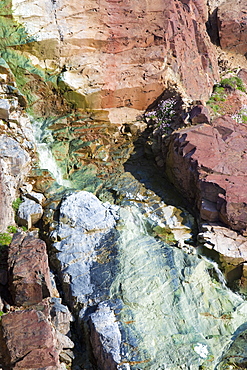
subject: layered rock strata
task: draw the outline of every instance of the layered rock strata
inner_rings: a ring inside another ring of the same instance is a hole
[[[201,230],[198,236],[198,241],[209,250],[216,251],[217,253],[217,257],[214,256],[220,264],[221,269],[223,270],[228,284],[236,289],[241,293],[246,293],[247,283],[247,238],[234,231],[222,226],[211,223],[201,225]],[[210,252],[206,251],[207,254],[213,256]]]
[[[13,369],[29,369],[40,368],[56,370],[60,369],[59,362],[58,352],[56,348],[57,344],[56,337],[51,325],[48,320],[48,311],[46,306],[46,312],[42,312],[42,306],[39,311],[35,309],[12,312],[2,317],[1,326],[4,344],[2,348],[6,348],[3,354],[4,361],[4,365],[12,368]]]
[[[217,221],[221,220],[232,228],[243,232],[246,228],[247,216],[247,211],[246,207],[247,201],[245,188],[247,163],[246,148],[247,128],[245,124],[238,123],[229,116],[226,115],[214,120],[212,125],[206,124],[202,124],[181,130],[171,136],[166,156],[166,171],[170,179],[185,196],[199,209],[201,218],[208,221]]]
[[[146,109],[169,85],[174,85],[186,98],[207,100],[214,83],[219,77],[214,50],[206,31],[207,10],[206,1],[202,0],[194,1],[162,1],[126,2],[99,1],[80,3],[74,0],[68,4],[62,0],[58,2],[47,2],[38,5],[34,2],[13,0],[12,6],[14,19],[25,27],[26,37],[21,43],[16,58],[21,58],[23,51],[35,67],[28,72],[34,73],[35,68],[42,68],[49,73],[47,78],[52,81],[53,75],[58,76],[58,85],[64,92],[66,98],[81,108],[112,110],[109,117],[112,122],[121,114],[121,109],[125,107],[125,120],[132,119],[138,114],[134,111]],[[35,93],[40,94],[36,88]]]

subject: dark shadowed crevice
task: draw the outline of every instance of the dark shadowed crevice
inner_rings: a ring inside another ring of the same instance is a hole
[[[218,8],[217,8],[210,14],[209,15],[207,23],[206,21],[206,26],[207,32],[213,44],[220,46],[220,42],[219,33],[218,23],[217,16]]]

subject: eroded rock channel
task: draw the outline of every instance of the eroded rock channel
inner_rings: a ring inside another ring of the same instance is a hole
[[[247,302],[247,213],[246,209],[247,125],[246,1],[203,0],[107,1],[46,1],[39,4],[35,1],[3,0],[0,5],[0,351],[0,367],[4,370],[116,370],[226,370],[247,368],[246,342]]]

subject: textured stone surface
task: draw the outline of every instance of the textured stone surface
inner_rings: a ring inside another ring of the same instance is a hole
[[[50,315],[51,313],[51,319],[53,324],[59,332],[65,335],[66,335],[70,333],[70,324],[73,320],[73,319],[72,315],[68,309],[69,308],[61,303],[61,298],[57,298],[53,297],[50,299],[51,305],[51,310]]]
[[[28,228],[29,229],[36,223],[40,220],[43,214],[43,210],[41,205],[34,200],[26,198],[27,197],[22,197],[23,202],[20,205],[17,212],[17,218],[18,224],[22,225]]]
[[[6,99],[0,99],[0,119],[7,120],[9,119],[9,115],[10,105],[8,100]]]
[[[216,368],[216,370],[223,370],[223,369],[235,367],[235,368],[244,369],[247,367],[247,361],[246,356],[247,348],[246,344],[247,334],[246,325],[243,325],[241,329],[237,330],[234,334],[234,341],[231,346],[224,351],[222,358],[221,358],[219,363]]]
[[[25,194],[24,195],[25,197],[35,201],[37,203],[41,205],[42,205],[45,200],[45,196],[41,193],[37,193],[33,191],[28,192],[30,193],[25,193],[25,191],[24,192]]]
[[[210,123],[210,116],[207,107],[206,107],[202,105],[198,105],[194,107],[193,107],[189,114],[192,124],[206,123]]]
[[[207,100],[214,82],[218,77],[217,66],[213,47],[210,43],[205,27],[207,8],[205,0],[189,1],[168,0],[164,1],[157,0],[140,2],[88,1],[81,3],[75,0],[68,3],[63,0],[56,2],[47,1],[37,5],[35,1],[25,1],[13,0],[14,19],[25,25],[28,35],[32,35],[32,43],[27,44],[22,40],[22,48],[34,65],[49,68],[59,75],[59,85],[63,88],[66,84],[71,90],[65,91],[65,97],[77,104],[81,108],[105,109],[127,107],[133,116],[133,109],[144,109],[161,94],[169,82],[177,85],[180,92],[193,99]],[[117,114],[113,114],[112,122],[117,118]]]
[[[0,135],[0,231],[5,231],[8,225],[14,224],[14,212],[12,208],[12,203],[17,197],[17,190],[23,181],[25,176],[28,172],[30,168],[30,163],[31,159],[26,150],[22,149],[19,143],[12,138],[5,135]]]
[[[190,202],[195,204],[200,211],[202,219],[210,221],[216,221],[220,219],[235,230],[244,231],[247,225],[247,221],[246,176],[247,161],[246,150],[247,128],[245,124],[238,123],[229,116],[223,116],[214,120],[212,127],[211,125],[203,124],[178,131],[172,135],[169,148],[167,154],[167,172],[171,180],[182,193],[188,198]]]
[[[100,284],[102,270],[97,271],[94,267],[95,261],[102,259],[102,263],[107,261],[108,255],[111,251],[107,248],[108,238],[110,243],[112,239],[111,230],[116,225],[117,213],[118,207],[106,203],[102,204],[94,195],[85,191],[81,191],[70,195],[62,202],[60,210],[60,221],[58,226],[51,236],[55,243],[53,244],[59,264],[59,268],[61,271],[63,283],[67,298],[72,305],[73,301],[87,304],[89,295],[95,298],[96,302],[100,300],[97,297],[98,293],[95,288]],[[90,270],[94,270],[94,274],[90,276]],[[104,287],[102,284],[102,290],[104,291]]]
[[[219,33],[220,45],[224,50],[228,50],[245,55],[247,52],[247,20],[246,15],[247,9],[247,5],[245,0],[236,1],[234,0],[228,0],[219,6],[217,13]]]
[[[238,74],[238,75],[242,80],[246,88],[247,88],[247,70],[243,68],[243,69],[240,70]]]
[[[241,293],[245,293],[247,289],[246,272],[247,248],[247,238],[230,229],[214,224],[204,224],[201,226],[201,230],[198,236],[198,241],[204,245],[207,249],[212,250],[218,252],[218,260],[226,278],[231,287],[234,281],[234,288],[241,292]]]
[[[46,246],[45,242],[30,236],[26,236],[24,234],[19,233],[15,235],[9,248],[8,260],[9,278],[10,291],[15,305],[20,306],[30,306],[39,302],[44,298],[50,296],[51,288],[50,276],[49,274],[48,257],[46,251]]]
[[[37,311],[35,309],[19,311],[9,313],[1,318],[1,325],[2,333],[1,344],[3,359],[3,364],[4,368],[19,369],[43,369],[56,370],[60,369],[58,356],[59,354],[56,348],[57,340],[53,329],[47,318],[47,311]],[[45,304],[43,308],[45,310]]]
[[[98,368],[113,370],[117,369],[117,364],[119,364],[121,359],[120,353],[121,335],[118,324],[115,317],[114,313],[107,304],[107,302],[101,302],[98,306],[96,311],[89,316],[90,338],[91,344],[93,349],[93,353],[96,359]]]
[[[114,193],[121,198],[122,205],[119,211],[120,218],[117,224],[114,217],[109,215],[109,209],[92,195],[81,192],[75,193],[65,198],[61,204],[61,213],[58,227],[51,235],[54,239],[52,260],[57,266],[62,283],[65,288],[65,295],[74,310],[76,317],[90,335],[91,347],[98,367],[105,370],[118,368],[124,370],[132,368],[156,370],[163,366],[170,370],[177,369],[189,363],[192,370],[197,370],[199,366],[213,370],[225,348],[232,343],[231,336],[246,320],[246,304],[242,298],[234,294],[222,284],[223,278],[216,264],[165,244],[157,234],[162,233],[166,215],[169,226],[176,228],[176,213],[168,207],[167,213],[159,197],[148,190],[144,193],[139,192],[142,186],[136,187],[138,182],[125,174],[118,183],[117,178],[113,187]],[[106,228],[106,216],[110,230]],[[70,295],[66,290],[70,283]],[[181,218],[185,223],[186,218],[184,214]],[[95,219],[97,228],[92,225]],[[149,204],[151,195],[153,203]],[[155,232],[159,224],[159,231]]]
[[[202,232],[197,236],[202,240],[203,240],[207,248],[215,250],[231,260],[232,264],[238,264],[243,263],[247,261],[247,239],[236,232],[228,229],[224,227],[215,225],[202,225]]]

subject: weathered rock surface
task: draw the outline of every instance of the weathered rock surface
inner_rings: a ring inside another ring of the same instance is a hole
[[[68,309],[69,308],[61,303],[61,298],[52,297],[50,300],[51,305],[51,309],[50,313],[52,322],[53,324],[59,332],[65,335],[71,334],[70,333],[70,324],[73,320],[73,319],[72,315]]]
[[[211,370],[215,368],[219,357],[230,343],[229,338],[246,320],[246,304],[242,298],[234,294],[220,283],[221,279],[220,272],[213,263],[186,253],[180,249],[168,246],[151,231],[165,212],[158,204],[149,210],[145,201],[145,196],[133,192],[135,185],[133,180],[124,176],[117,189],[117,180],[113,190],[121,197],[123,204],[119,210],[120,219],[117,224],[110,207],[103,204],[91,194],[80,192],[68,196],[62,201],[58,227],[52,234],[54,239],[53,248],[53,262],[61,272],[60,276],[63,286],[72,289],[66,296],[80,324],[86,325],[97,366],[104,370],[133,368],[154,370],[163,366],[169,369],[177,369],[186,363],[194,370],[201,366]],[[169,223],[175,222],[175,214],[168,211]],[[99,219],[96,213],[99,209]]]
[[[218,80],[218,70],[213,47],[206,32],[207,6],[205,0],[189,1],[167,1],[121,2],[98,1],[82,3],[74,0],[68,4],[63,0],[59,2],[47,2],[37,5],[35,1],[22,1],[14,0],[12,7],[15,20],[24,25],[27,33],[26,39],[33,42],[28,43],[21,38],[21,49],[33,64],[52,71],[59,77],[59,86],[65,90],[65,97],[82,108],[99,109],[128,108],[125,112],[125,120],[137,110],[143,110],[156,99],[169,84],[177,85],[178,90],[189,98],[207,100],[215,80]],[[113,123],[120,113],[112,111],[110,119]],[[35,88],[35,93],[39,94],[37,87],[30,85],[30,89]],[[23,58],[19,51],[17,58]],[[29,69],[29,72],[34,73],[35,69]]]
[[[44,297],[49,297],[52,290],[51,286],[48,262],[48,257],[46,251],[46,243],[31,236],[25,236],[25,234],[19,233],[14,235],[14,237],[9,249],[8,259],[9,279],[9,285],[13,300],[15,306],[29,306],[41,302]]]
[[[210,123],[210,116],[207,107],[206,107],[202,105],[198,105],[194,107],[193,107],[189,114],[189,116],[192,122],[192,124],[209,123]]]
[[[242,80],[246,88],[247,88],[247,70],[244,68],[240,70],[238,74],[238,75]]]
[[[244,231],[247,225],[247,210],[246,206],[247,202],[246,193],[246,179],[247,158],[246,153],[247,125],[238,123],[229,116],[226,115],[214,120],[212,125],[203,124],[178,131],[172,135],[167,154],[166,152],[167,162],[166,170],[170,179],[189,201],[199,209],[201,218],[208,221],[216,221],[220,220],[235,230]]]
[[[107,304],[107,302],[103,302],[98,305],[97,310],[93,313],[89,315],[89,319],[90,337],[91,345],[93,349],[93,353],[97,363],[98,368],[113,370],[118,369],[117,365],[121,362],[120,350],[121,340],[121,335],[120,330],[113,311]]]
[[[229,50],[241,54],[246,55],[247,51],[247,16],[246,18],[247,10],[247,5],[245,0],[241,0],[236,2],[235,0],[229,0],[231,1],[226,1],[218,7],[217,15],[220,45],[223,50]]]
[[[203,246],[210,250],[218,252],[218,260],[226,278],[227,283],[232,286],[240,292],[242,293],[246,293],[247,287],[246,273],[247,267],[247,238],[230,229],[214,224],[202,224],[200,233],[198,235],[198,241],[203,244]]]
[[[17,220],[18,224],[22,225],[28,228],[29,229],[36,223],[40,220],[43,214],[43,209],[41,205],[34,200],[26,198],[27,197],[22,197],[23,201],[20,205],[17,212]]]
[[[0,232],[5,232],[8,226],[14,224],[14,211],[12,207],[12,203],[19,195],[19,187],[22,186],[29,171],[31,166],[31,157],[33,156],[34,142],[30,121],[28,117],[23,110],[23,106],[25,106],[25,100],[18,90],[15,86],[14,77],[10,70],[7,66],[3,66],[3,60],[1,60],[0,71]]]
[[[32,309],[7,313],[1,319],[1,329],[2,333],[1,338],[1,345],[2,363],[4,368],[19,369],[36,369],[40,368],[48,370],[57,370],[61,369],[59,361],[59,353],[57,350],[57,340],[54,329],[52,327],[48,319],[49,311],[47,303],[41,303],[40,304],[39,310]]]
[[[5,231],[8,225],[14,224],[14,211],[12,207],[12,203],[17,197],[17,190],[24,180],[25,177],[30,169],[30,165],[31,159],[27,151],[21,148],[20,144],[12,138],[5,135],[0,135],[0,211],[0,231]]]
[[[231,263],[236,265],[247,262],[247,239],[241,235],[234,231],[224,227],[216,225],[212,225],[202,224],[202,230],[198,236],[199,240],[204,242],[204,244],[208,249],[212,249],[218,252],[228,259]]]
[[[6,99],[0,99],[0,119],[7,120],[9,119],[10,107],[9,101]]]
[[[247,361],[246,356],[242,354],[244,353],[245,354],[247,350],[246,344],[247,334],[246,327],[247,326],[243,325],[242,329],[237,331],[234,334],[234,341],[232,345],[228,348],[225,351],[219,363],[216,368],[216,370],[223,370],[223,369],[228,367],[229,368],[234,366],[240,369],[243,369],[247,367]]]
[[[94,284],[98,285],[103,277],[103,271],[97,271],[94,267],[94,262],[101,258],[103,263],[111,251],[107,251],[107,237],[110,241],[113,237],[110,232],[116,224],[116,219],[118,219],[117,212],[118,207],[107,204],[103,204],[92,194],[85,191],[81,191],[70,195],[62,202],[60,210],[60,220],[58,228],[53,232],[51,236],[55,243],[53,244],[60,267],[64,288],[68,300],[71,304],[79,302],[87,304],[89,298],[95,294],[95,304],[98,300],[98,293],[95,289]],[[91,268],[95,270],[93,276],[90,276]]]

